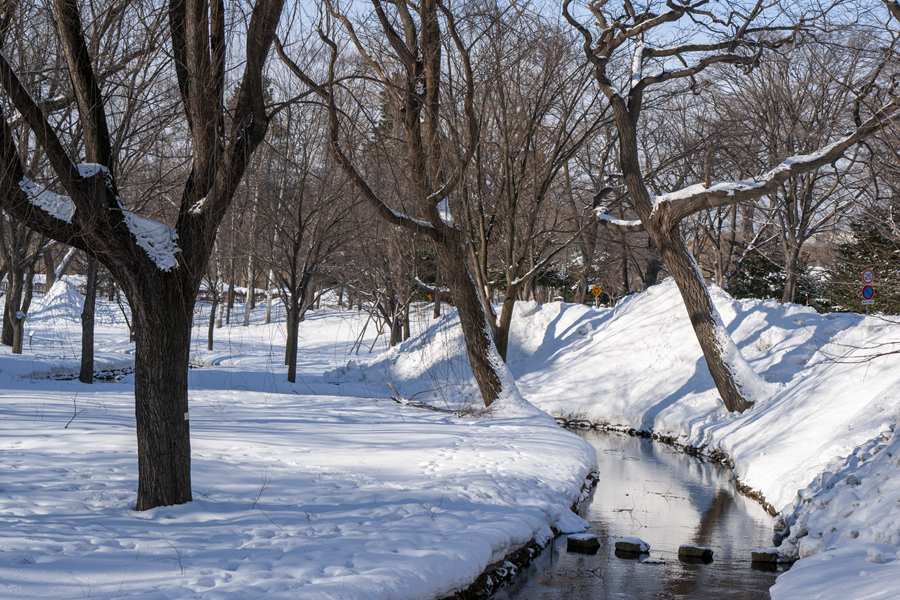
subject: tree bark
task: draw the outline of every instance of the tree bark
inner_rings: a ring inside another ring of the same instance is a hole
[[[729,411],[743,412],[753,405],[746,398],[737,380],[732,366],[727,360],[726,345],[731,341],[723,339],[726,333],[699,269],[679,231],[676,230],[662,233],[656,241],[666,265],[676,282],[688,313],[690,321],[707,363],[708,368],[723,402]]]
[[[216,321],[216,313],[219,306],[218,281],[213,284],[216,286],[212,293],[211,307],[208,322],[207,347],[207,351],[212,351],[214,347],[214,333]]]
[[[20,309],[23,290],[23,274],[21,270],[12,265],[13,260],[8,260],[9,266],[7,270],[7,290],[4,308],[4,316],[2,328],[2,333],[0,333],[0,344],[14,346],[15,330],[17,320],[16,316]]]
[[[518,286],[508,284],[506,293],[500,314],[499,322],[494,335],[494,338],[498,353],[505,362],[507,358],[507,354],[509,335],[514,308],[519,291]]]
[[[795,244],[785,243],[785,285],[781,302],[783,304],[792,303],[796,301],[798,288],[798,273],[800,266],[800,247]]]
[[[194,294],[183,294],[176,281],[163,283],[159,296],[130,298],[135,326],[135,414],[137,426],[139,483],[136,510],[145,510],[159,506],[179,504],[191,501],[190,473],[191,469],[187,381]]]
[[[628,108],[623,98],[615,98],[611,99],[620,142],[620,162],[626,185],[636,211],[651,238],[659,250],[663,261],[676,282],[688,313],[694,332],[707,363],[708,368],[723,402],[728,410],[742,412],[751,406],[736,378],[732,361],[744,361],[728,336],[710,296],[702,275],[679,230],[681,219],[673,216],[667,204],[654,207],[643,179],[637,140],[637,110]],[[724,348],[729,343],[733,348]]]
[[[441,314],[441,293],[440,289],[436,287],[433,293],[433,298],[434,304],[432,317],[435,319],[439,318]]]
[[[447,243],[435,244],[435,251],[438,262],[438,267],[449,289],[457,309],[466,344],[470,364],[484,402],[487,407],[498,399],[502,389],[501,381],[491,360],[491,356],[495,351],[490,328],[465,260],[465,249],[461,242],[455,243],[449,239]]]
[[[86,289],[83,308],[81,315],[82,334],[81,347],[81,359],[79,379],[82,383],[91,384],[93,380],[94,364],[94,335],[95,313],[95,303],[97,288],[97,276],[98,264],[96,259],[92,257],[87,258]]]

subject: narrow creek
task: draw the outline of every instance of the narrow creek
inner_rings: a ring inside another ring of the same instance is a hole
[[[597,487],[581,515],[592,524],[588,532],[596,535],[601,545],[595,555],[567,551],[566,536],[561,536],[528,567],[521,570],[510,585],[495,592],[494,600],[578,600],[649,599],[744,600],[769,598],[769,591],[778,573],[751,568],[750,551],[771,546],[774,521],[759,504],[739,494],[732,473],[720,465],[704,462],[669,446],[622,434],[590,430],[578,432],[597,448],[600,478]],[[616,557],[614,543],[620,537],[636,537],[650,544],[650,554]],[[679,559],[678,549],[683,543],[714,549],[713,562],[690,564]]]

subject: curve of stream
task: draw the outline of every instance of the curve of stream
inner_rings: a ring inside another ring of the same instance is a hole
[[[704,462],[671,447],[645,439],[614,433],[591,430],[577,432],[597,448],[600,478],[595,491],[580,514],[592,524],[588,532],[597,535],[601,546],[594,555],[567,550],[566,535],[557,539],[528,567],[521,570],[512,583],[494,594],[494,600],[613,599],[755,600],[769,598],[768,588],[772,586],[778,573],[751,568],[750,551],[771,546],[774,521],[759,504],[739,494],[731,471],[717,464]],[[714,549],[712,563],[689,563],[678,558],[678,547],[684,543]],[[620,537],[636,537],[650,544],[650,553],[638,556],[617,555],[613,544]]]

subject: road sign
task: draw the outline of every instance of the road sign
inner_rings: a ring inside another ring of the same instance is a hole
[[[602,293],[602,289],[598,286],[596,285],[591,288],[591,293],[596,297],[600,297],[598,296]]]
[[[867,300],[862,300],[861,303],[863,306],[872,305],[874,304],[874,299],[869,299]]]
[[[874,280],[874,273],[873,269],[866,269],[862,275],[862,279],[865,284],[871,284]]]
[[[862,287],[862,295],[865,300],[869,300],[873,298],[874,294],[874,288],[869,285]]]

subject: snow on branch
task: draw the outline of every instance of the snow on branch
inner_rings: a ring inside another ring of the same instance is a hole
[[[75,213],[76,207],[72,199],[68,196],[57,194],[46,189],[38,185],[28,178],[24,176],[19,183],[19,187],[23,192],[28,201],[33,205],[41,209],[53,217],[70,224]]]
[[[832,143],[811,154],[799,155],[788,158],[768,172],[756,178],[749,180],[718,182],[709,186],[702,184],[696,184],[671,193],[658,196],[654,199],[653,214],[663,210],[667,211],[672,223],[676,223],[685,218],[701,210],[725,206],[754,199],[775,191],[780,184],[791,178],[835,162],[841,158],[845,151],[861,140],[879,130],[887,123],[896,119],[900,113],[897,103],[891,103],[883,108],[851,134]]]
[[[152,220],[141,217],[123,208],[122,212],[125,223],[130,231],[135,237],[137,245],[143,249],[160,270],[168,272],[179,267],[175,255],[181,250],[177,245],[177,234],[172,227]]]
[[[643,223],[639,220],[625,220],[613,218],[605,212],[608,208],[604,207],[596,207],[594,211],[598,219],[600,225],[606,228],[622,233],[633,233],[640,232],[645,230]]]
[[[415,277],[414,280],[416,284],[432,293],[439,292],[439,293],[449,295],[450,293],[449,288],[442,287],[435,285],[426,283],[419,278],[420,277]]]

